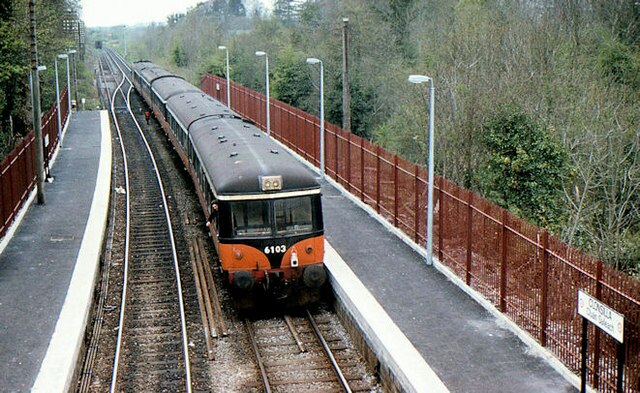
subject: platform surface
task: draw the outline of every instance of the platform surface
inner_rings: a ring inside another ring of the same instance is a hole
[[[44,358],[65,300],[87,224],[96,186],[101,150],[101,113],[96,111],[73,113],[65,134],[62,147],[50,172],[54,179],[53,183],[44,183],[45,205],[39,205],[33,201],[0,256],[0,392],[27,392],[32,388]]]
[[[326,238],[376,299],[451,392],[476,393],[532,393],[577,392],[576,388],[545,360],[535,355],[512,331],[436,269],[425,264],[424,258],[387,229],[367,212],[352,202],[331,185],[323,183],[323,209]]]

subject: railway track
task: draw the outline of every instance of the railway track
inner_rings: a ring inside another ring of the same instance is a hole
[[[191,391],[190,361],[180,274],[169,212],[161,178],[152,153],[129,104],[132,87],[115,58],[103,59],[103,69],[108,69],[115,80],[120,73],[120,84],[112,93],[111,108],[121,143],[122,154],[124,158],[127,205],[127,221],[124,262],[124,278],[119,328],[110,391]]]
[[[329,313],[314,317],[309,311],[305,311],[305,315],[295,316],[288,315],[281,318],[253,321],[245,320],[245,324],[255,355],[263,386],[265,392],[369,392],[374,390],[375,381],[368,381],[363,377],[366,373],[357,353],[345,342],[346,338],[339,335],[334,325],[336,322],[333,314]]]
[[[104,70],[101,84],[108,92],[112,116],[123,145],[117,152],[124,159],[118,162],[112,203],[120,212],[114,213],[115,229],[111,230],[103,264],[103,281],[94,318],[95,322],[87,352],[78,391],[250,391],[298,392],[347,391],[380,391],[377,379],[369,373],[341,327],[334,313],[325,310],[316,323],[342,372],[349,389],[345,388],[330,363],[306,315],[296,315],[278,319],[247,322],[229,310],[224,302],[229,296],[223,285],[220,294],[216,293],[215,280],[220,281],[210,263],[214,255],[204,228],[198,201],[185,202],[185,194],[192,198],[192,191],[175,176],[183,171],[182,164],[173,157],[164,135],[145,128],[149,144],[153,147],[166,183],[175,218],[177,250],[172,246],[165,198],[158,193],[163,181],[153,171],[155,165],[147,157],[152,156],[130,110],[130,87],[113,59],[102,58],[98,69]],[[185,275],[183,279],[190,332],[189,341],[183,330],[185,317],[180,315],[181,304],[179,288],[180,278],[176,276],[176,254],[180,257],[182,270]],[[255,334],[254,340],[266,374],[262,378],[253,365],[248,323]],[[268,343],[280,341],[279,347],[270,347]],[[177,162],[176,169],[169,169],[173,161]],[[138,119],[143,117],[136,108]],[[130,176],[125,180],[124,171]]]

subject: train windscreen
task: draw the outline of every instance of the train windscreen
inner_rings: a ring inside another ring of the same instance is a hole
[[[319,203],[319,196],[305,196],[292,198],[235,202],[231,204],[232,227],[234,237],[249,237],[284,236],[308,233],[321,228],[320,217],[314,217],[314,211],[319,210],[314,204]]]
[[[299,197],[295,198],[276,200],[274,203],[276,223],[276,234],[283,235],[294,234],[311,231],[313,228],[312,202],[310,197]]]

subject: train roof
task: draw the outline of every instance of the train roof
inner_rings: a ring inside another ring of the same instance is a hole
[[[182,124],[187,129],[196,121],[206,117],[227,115],[232,116],[236,115],[230,109],[198,89],[197,90],[174,95],[167,100],[167,105],[176,120]]]
[[[195,87],[183,79],[178,77],[170,77],[166,76],[162,78],[157,79],[153,82],[152,89],[165,101],[176,95],[193,92],[197,93],[204,94],[201,90]]]
[[[134,68],[166,102],[166,106],[173,117],[188,132],[206,174],[213,186],[217,198],[221,200],[230,200],[263,199],[320,193],[320,187],[313,173],[297,160],[292,155],[253,124],[244,120],[229,108],[179,77],[148,61],[134,62]],[[264,191],[263,179],[272,177],[278,181],[277,189]]]
[[[139,62],[134,62],[133,67],[136,72],[141,75],[141,76],[147,83],[151,84],[157,79],[165,77],[171,77],[173,78],[184,79],[155,64],[148,61],[137,61]]]
[[[234,199],[234,195],[240,199],[261,199],[288,194],[292,196],[315,193],[320,194],[320,187],[313,173],[298,161],[288,152],[255,126],[237,117],[226,115],[201,118],[193,123],[189,130],[190,135],[217,195],[220,200]],[[276,193],[263,191],[262,179],[271,176],[280,178],[281,188]]]

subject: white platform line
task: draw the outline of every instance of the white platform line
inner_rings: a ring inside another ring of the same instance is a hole
[[[32,388],[32,392],[68,392],[73,384],[74,373],[82,345],[92,303],[92,296],[97,275],[108,213],[111,178],[111,165],[112,157],[110,124],[107,111],[100,111],[101,131],[101,152],[95,190],[86,227],[65,301],[39,372],[35,382]]]
[[[369,344],[380,360],[389,369],[400,385],[403,391],[414,392],[444,393],[449,391],[444,384],[419,353],[358,278],[331,245],[325,241],[325,261],[335,293],[361,329],[363,334],[368,340]]]

